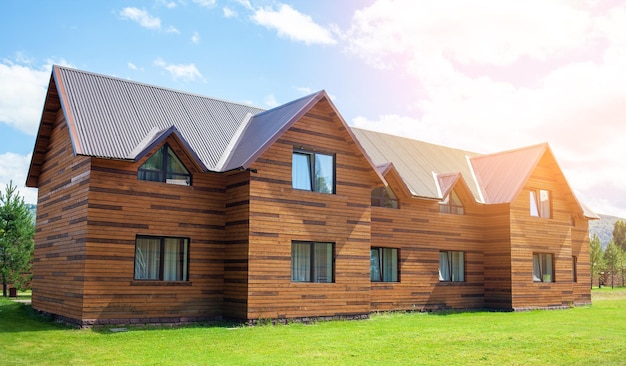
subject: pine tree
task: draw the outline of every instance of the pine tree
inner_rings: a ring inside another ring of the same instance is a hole
[[[612,233],[615,244],[619,246],[622,250],[626,250],[626,221],[622,220],[617,220],[614,225],[614,228]]]
[[[611,240],[608,245],[604,253],[604,259],[606,263],[607,268],[610,272],[611,276],[611,287],[614,288],[614,281],[615,273],[619,268],[619,261],[621,254],[622,250],[615,242]]]
[[[23,288],[24,278],[24,274],[30,274],[32,263],[34,244],[33,240],[34,232],[34,224],[30,213],[23,199],[16,190],[11,181],[0,194],[0,273],[2,284],[2,294],[6,298],[8,284],[13,284],[19,288]]]
[[[590,260],[591,282],[591,287],[593,287],[593,279],[602,271],[604,267],[603,252],[602,246],[599,237],[595,233],[593,237],[590,241]],[[600,279],[599,281],[599,287],[600,285]]]

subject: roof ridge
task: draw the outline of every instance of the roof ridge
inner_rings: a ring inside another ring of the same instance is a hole
[[[296,99],[283,104],[277,106],[267,110],[265,110],[255,115],[256,116],[261,116],[268,113],[287,107],[304,99],[310,98],[319,94],[326,91],[322,90],[312,93]]]
[[[481,154],[478,156],[471,158],[473,159],[477,159],[488,158],[496,156],[509,154],[527,150],[529,150],[541,147],[547,148],[550,145],[546,142],[542,142],[544,143],[533,144],[535,145],[524,146],[508,150],[485,154]]]

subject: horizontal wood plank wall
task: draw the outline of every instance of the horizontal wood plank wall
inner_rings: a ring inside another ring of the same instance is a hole
[[[225,225],[224,178],[218,174],[201,174],[173,136],[166,141],[192,174],[192,186],[186,186],[138,180],[137,175],[138,168],[161,146],[157,147],[137,163],[116,160],[94,159],[89,187],[89,214],[87,223],[86,262],[84,277],[84,308],[83,321],[99,323],[153,322],[160,323],[195,321],[220,318],[222,314],[224,229]],[[158,281],[134,280],[135,239],[137,235],[144,235],[189,238],[189,281]]]
[[[32,289],[33,289],[32,304],[34,309],[56,315],[69,320],[81,319],[83,312],[83,279],[84,275],[88,185],[90,180],[90,159],[86,157],[75,157],[63,113],[59,109],[53,116],[44,114],[44,124],[41,128],[51,128],[48,146],[38,145],[37,149],[48,150],[43,152],[44,157],[38,181],[38,195]]]
[[[249,221],[256,219],[250,216],[250,197],[249,193],[250,187],[249,181],[250,177],[250,171],[244,171],[237,173],[228,173],[226,188],[226,221],[225,226],[226,240],[224,244],[224,304],[223,311],[226,318],[247,319],[248,295],[248,261]]]
[[[362,155],[346,130],[327,102],[322,100],[297,122],[253,164],[250,187],[250,226],[248,292],[248,319],[273,318],[299,318],[313,316],[350,316],[370,313],[369,281],[370,231],[370,189],[380,182],[374,171]],[[292,189],[291,165],[294,147],[330,154],[336,154],[336,194],[326,194]],[[297,283],[291,281],[291,245],[293,240],[335,243],[335,260],[334,283]]]
[[[485,307],[495,309],[512,310],[511,267],[511,241],[510,208],[510,204],[499,204],[497,205],[483,205],[483,209],[485,240],[484,248],[485,254]]]
[[[464,205],[465,215],[440,213],[438,201],[410,198],[400,199],[400,209],[372,207],[372,246],[397,248],[399,255],[399,282],[371,282],[371,311],[404,310],[436,310],[452,308],[482,308],[484,304],[484,265],[482,217],[480,209],[469,192],[461,185],[457,185],[456,190]],[[465,262],[465,282],[440,282],[439,277],[439,253],[444,250],[464,252]],[[392,186],[395,192],[401,188]]]
[[[579,286],[574,286],[572,274],[572,256],[578,254],[580,280],[588,281],[588,276],[580,271],[588,271],[588,247],[585,246],[586,240],[582,237],[586,222],[556,162],[550,153],[546,153],[540,162],[511,208],[512,294],[513,299],[512,304],[514,309],[568,306],[581,301],[590,293]],[[534,282],[532,274],[532,253],[551,253],[554,259],[554,282]],[[530,189],[544,189],[551,192],[551,218],[530,217]],[[572,213],[578,216],[578,226],[572,226]]]

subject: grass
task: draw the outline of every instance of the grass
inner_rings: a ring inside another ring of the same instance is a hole
[[[128,328],[128,332],[113,332],[108,328],[80,330],[68,328],[41,318],[28,306],[0,299],[0,365],[61,365],[88,364],[135,365],[139,364],[218,365],[230,364],[245,365],[366,365],[370,364],[419,365],[595,365],[626,364],[626,288],[593,290],[594,305],[563,310],[512,313],[494,312],[412,313],[405,314],[391,313],[373,315],[370,320],[321,322],[311,325],[297,324],[251,327],[228,324],[174,328]]]

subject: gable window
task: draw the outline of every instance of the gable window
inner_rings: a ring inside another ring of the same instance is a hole
[[[331,155],[317,153],[298,150],[294,150],[292,158],[292,188],[297,189],[331,194],[335,194],[335,157]]]
[[[333,283],[333,255],[334,243],[310,242],[292,242],[291,269],[291,281],[296,282]]]
[[[554,282],[554,272],[553,255],[549,253],[533,253],[533,281],[538,282]]]
[[[446,213],[462,215],[464,214],[464,207],[460,199],[453,189],[443,202],[440,202],[439,208],[441,213]]]
[[[577,258],[576,256],[572,256],[572,282],[577,282]]]
[[[370,265],[370,269],[371,281],[376,282],[398,282],[398,248],[371,248]]]
[[[166,144],[152,155],[138,170],[138,179],[148,181],[161,182],[170,184],[187,185],[187,186],[191,185],[191,175],[189,172],[176,155],[169,145]]]
[[[395,208],[395,209],[399,208],[399,204],[397,199],[395,195],[392,190],[388,187],[380,187],[374,188],[371,192],[371,206],[391,208]]]
[[[464,252],[460,251],[440,251],[439,256],[439,280],[446,282],[464,282]]]
[[[137,236],[135,247],[135,263],[134,280],[188,281],[188,249],[189,239],[185,238],[167,237]]]
[[[530,190],[530,215],[535,217],[550,218],[551,216],[550,191],[540,189]]]

